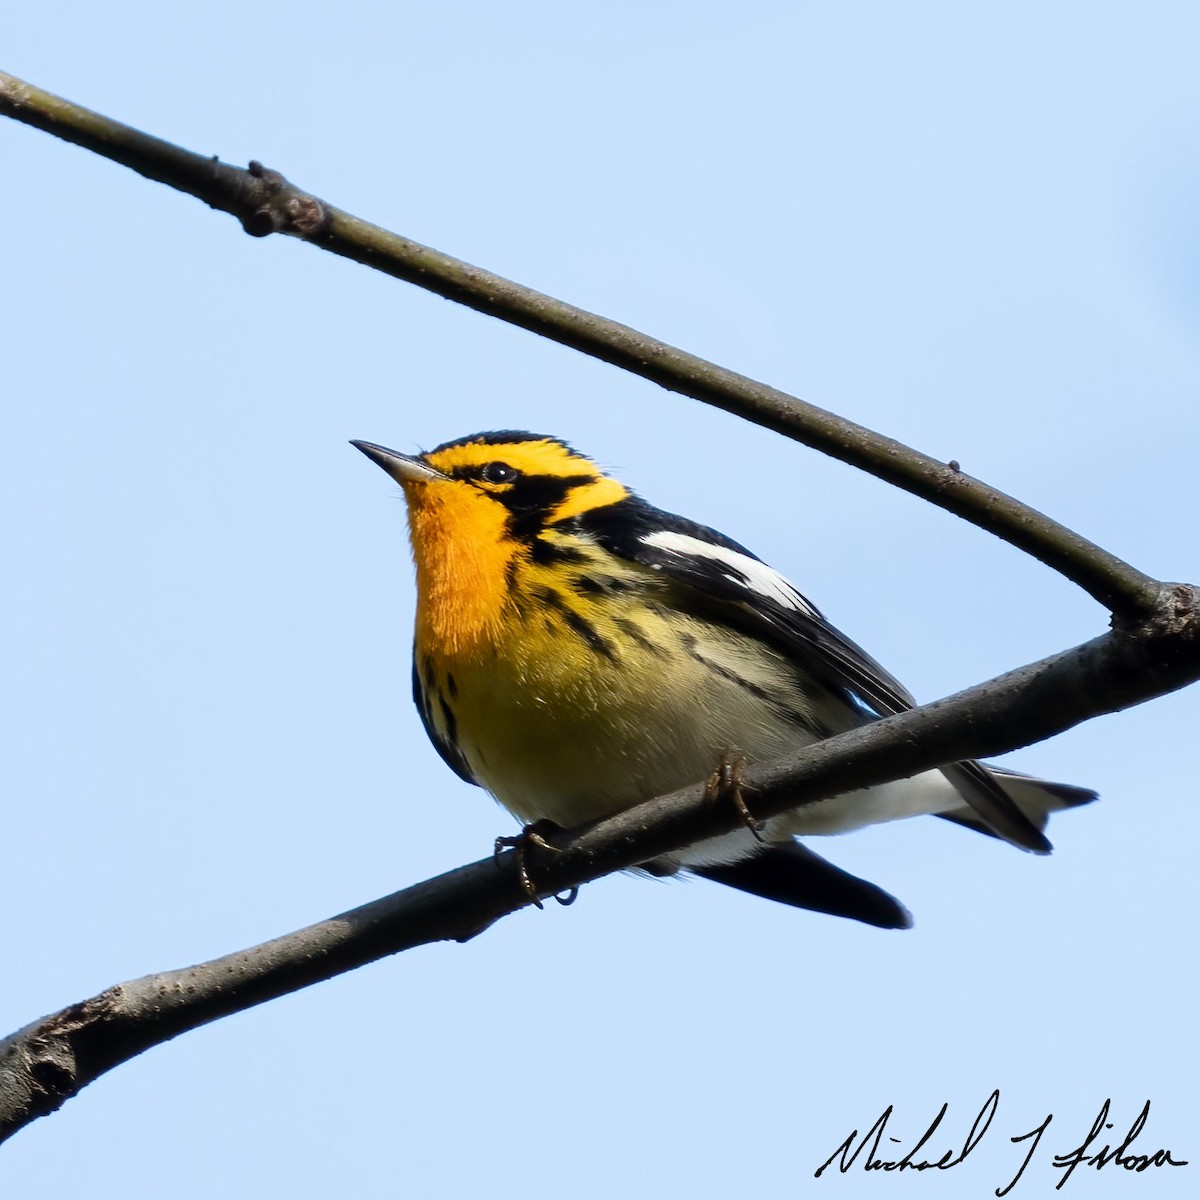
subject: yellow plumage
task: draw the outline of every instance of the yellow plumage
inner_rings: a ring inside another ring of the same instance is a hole
[[[418,594],[414,646],[414,692],[426,729],[447,762],[463,777],[484,787],[524,823],[547,819],[566,827],[603,817],[652,797],[705,779],[727,752],[740,752],[753,762],[770,761],[817,739],[908,706],[912,699],[886,671],[831,626],[791,584],[740,546],[710,529],[654,508],[557,439],[509,432],[475,435],[411,457],[367,443],[354,443],[402,485],[407,503]],[[891,897],[795,845],[795,834],[826,834],[924,812],[939,813],[1037,850],[1049,849],[1040,831],[1049,810],[1092,799],[1092,793],[967,764],[803,807],[767,822],[764,847],[747,830],[684,851],[652,866],[659,872],[680,867],[778,899],[883,925],[906,925],[907,913]]]

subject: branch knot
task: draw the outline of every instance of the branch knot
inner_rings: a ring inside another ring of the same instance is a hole
[[[295,187],[279,172],[265,167],[256,160],[248,164],[244,207],[238,214],[244,229],[251,236],[264,237],[274,233],[283,233],[310,239],[320,232],[328,222],[329,216],[326,206],[317,198]]]

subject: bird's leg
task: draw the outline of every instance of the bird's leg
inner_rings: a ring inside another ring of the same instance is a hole
[[[516,850],[518,877],[522,889],[538,909],[542,909],[543,905],[528,869],[528,860],[531,850],[543,851],[553,854],[560,854],[562,850],[547,839],[562,829],[550,820],[541,820],[524,827],[519,835],[496,837],[494,848],[494,858],[498,865],[502,850],[510,848]],[[554,899],[564,907],[573,903],[578,893],[578,888],[572,887],[563,896],[555,895]]]
[[[731,748],[722,752],[718,765],[706,780],[705,799],[711,802],[729,802],[735,807],[743,822],[759,842],[765,841],[761,833],[763,826],[753,815],[747,805],[742,793],[742,786],[745,769],[748,764],[746,756],[736,749]]]

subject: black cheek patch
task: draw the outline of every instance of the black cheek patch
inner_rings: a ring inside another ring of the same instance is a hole
[[[496,494],[495,498],[505,505],[510,513],[509,533],[516,539],[532,543],[545,525],[547,518],[562,502],[573,488],[594,481],[595,475],[562,476],[544,475],[522,475],[507,491]]]

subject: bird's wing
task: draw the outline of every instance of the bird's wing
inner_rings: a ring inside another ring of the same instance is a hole
[[[595,509],[577,519],[580,528],[610,552],[660,573],[676,585],[678,602],[710,620],[717,620],[765,640],[853,706],[875,716],[893,715],[912,708],[916,701],[903,685],[857,645],[839,632],[788,580],[737,543],[714,530],[681,517],[654,508],[634,495],[604,509]],[[982,822],[1004,840],[1038,853],[1048,853],[1051,844],[979,762],[967,761],[941,768]]]

